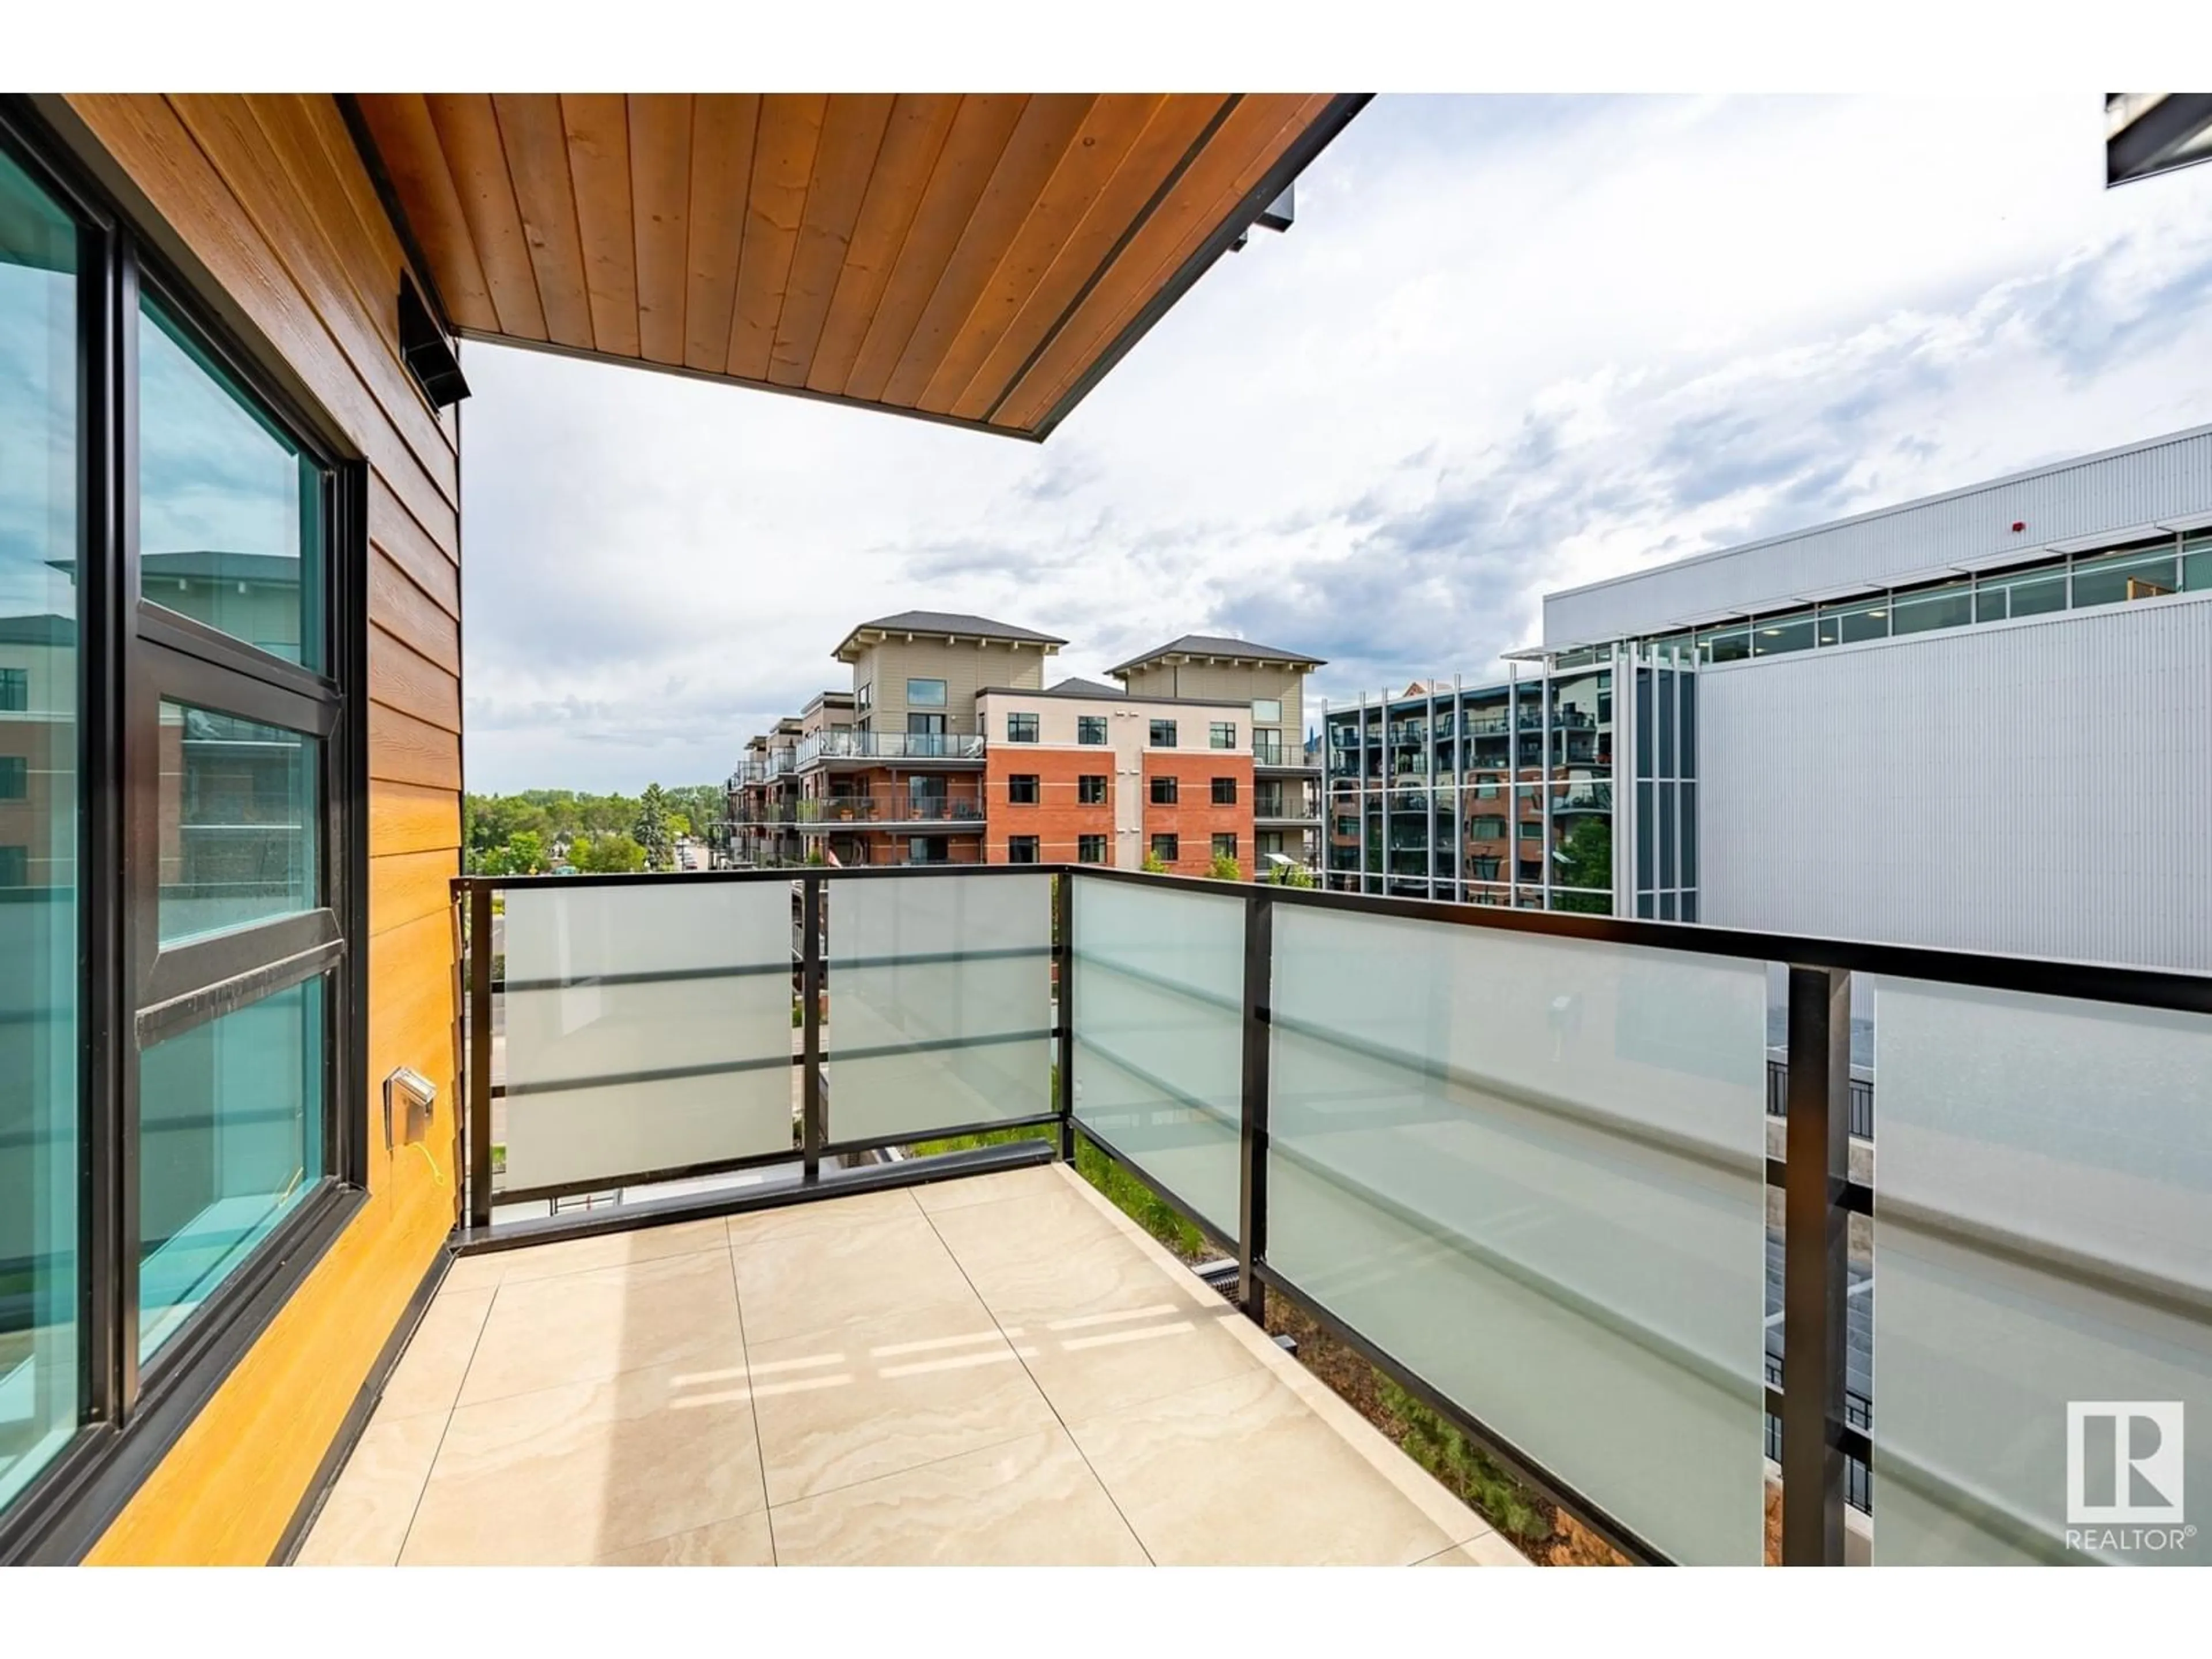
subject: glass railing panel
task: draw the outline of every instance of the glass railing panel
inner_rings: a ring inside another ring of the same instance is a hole
[[[1875,977],[1874,1042],[1881,1097],[1873,1339],[1876,1561],[1935,1563],[2055,1561],[2205,1565],[2212,1552],[2181,1512],[2185,1486],[2200,1504],[2212,1490],[2212,1017]]]
[[[1279,904],[1273,921],[1268,1260],[1291,1283],[1661,1551],[1683,1562],[1755,1564],[1763,1557],[1765,964]]]
[[[793,1146],[791,1049],[792,893],[788,883],[769,881],[509,889],[505,896],[505,1098],[493,1103],[497,1191],[514,1191],[665,1171],[775,1152]]]
[[[1194,1209],[1218,1237],[1236,1239],[1239,1206],[1245,903],[1243,898],[1127,883],[1078,880],[1074,896],[1074,1114],[1128,1160]]]
[[[861,1141],[1039,1116],[1051,1111],[1051,876],[897,878],[828,884],[830,1016],[824,1036],[830,1140]]]

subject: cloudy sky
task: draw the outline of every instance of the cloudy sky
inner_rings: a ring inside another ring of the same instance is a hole
[[[828,653],[854,622],[909,607],[974,611],[1067,636],[1060,670],[1085,675],[1183,631],[1231,633],[1328,658],[1317,689],[1334,699],[1433,673],[1488,673],[1498,653],[1534,641],[1545,591],[2211,420],[2212,166],[2105,191],[2100,94],[2009,101],[1380,97],[1298,181],[1297,226],[1222,260],[1042,447],[861,411],[474,344],[465,432],[467,770],[472,788],[624,788],[722,778],[761,724],[849,676]]]

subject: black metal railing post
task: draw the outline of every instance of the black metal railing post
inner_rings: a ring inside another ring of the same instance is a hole
[[[1238,1258],[1238,1304],[1253,1322],[1265,1325],[1266,1292],[1260,1273],[1267,1247],[1268,1100],[1270,1083],[1269,1012],[1271,992],[1273,900],[1267,888],[1260,885],[1247,894],[1245,918]]]
[[[471,1231],[489,1231],[491,1223],[493,1167],[490,1104],[492,1036],[491,999],[493,951],[492,888],[481,881],[469,890],[468,1056],[467,1091],[469,1170],[467,1220]]]
[[[822,1148],[826,1139],[821,1074],[821,1006],[823,971],[822,938],[823,878],[811,873],[802,877],[802,935],[801,958],[802,1029],[801,1133],[804,1182],[811,1185],[818,1180]]]
[[[1789,1058],[1784,1173],[1784,1390],[1782,1403],[1783,1501],[1781,1558],[1784,1565],[1844,1565],[1848,1462],[1844,1448],[1849,1216],[1844,1194],[1849,1181],[1850,975],[1846,970],[1793,967],[1789,971],[1788,1015]]]
[[[1065,869],[1054,878],[1054,935],[1053,955],[1056,975],[1056,1097],[1054,1105],[1059,1115],[1058,1135],[1060,1159],[1072,1165],[1076,1160],[1074,1118],[1073,962],[1073,872]]]

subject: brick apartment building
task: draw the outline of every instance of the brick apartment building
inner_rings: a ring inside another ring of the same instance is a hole
[[[852,667],[851,690],[823,692],[799,715],[752,739],[730,786],[730,854],[742,863],[797,862],[817,855],[837,865],[1033,861],[1092,862],[1138,869],[1152,854],[1175,872],[1205,875],[1218,855],[1233,856],[1244,875],[1261,874],[1269,854],[1318,863],[1319,805],[1303,741],[1302,682],[1318,659],[1212,636],[1188,635],[1111,671],[1122,685],[1074,679],[1045,684],[1046,661],[1066,641],[981,617],[915,610],[857,625],[832,653]]]

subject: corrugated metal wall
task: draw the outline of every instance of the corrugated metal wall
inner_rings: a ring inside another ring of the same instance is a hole
[[[1978,562],[2013,550],[2029,559],[2049,544],[2150,525],[2162,519],[2200,515],[2212,509],[2212,428],[2203,428],[1771,539],[1703,555],[1595,586],[1547,596],[1544,621],[1546,643],[1563,645],[1655,632],[1687,617],[1772,605],[1858,582],[1876,583],[1961,562]]]
[[[2212,969],[2212,594],[2187,595],[1722,665],[1700,672],[1704,920],[1715,924],[1936,946],[2203,970]]]

